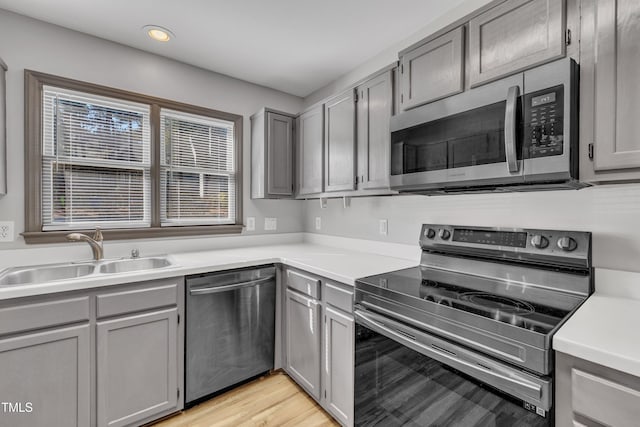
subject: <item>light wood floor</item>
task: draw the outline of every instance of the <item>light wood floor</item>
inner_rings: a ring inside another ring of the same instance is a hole
[[[334,426],[339,425],[308,395],[284,373],[278,372],[241,386],[228,392],[153,425],[153,427],[175,427],[272,426],[303,426],[307,427]]]

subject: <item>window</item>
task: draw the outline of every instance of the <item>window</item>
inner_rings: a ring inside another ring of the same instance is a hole
[[[25,143],[26,149],[26,229],[24,236],[28,244],[61,241],[70,230],[89,230],[100,225],[106,238],[121,238],[236,233],[241,232],[241,143],[242,117],[236,115],[42,74],[26,70],[25,77],[27,110]]]

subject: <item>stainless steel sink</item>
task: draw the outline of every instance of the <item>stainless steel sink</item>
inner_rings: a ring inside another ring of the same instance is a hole
[[[18,267],[9,269],[0,275],[0,286],[7,286],[33,284],[49,282],[54,281],[71,279],[89,275],[95,271],[96,266],[92,264],[66,264],[62,265],[43,266],[25,267]]]
[[[166,257],[152,257],[148,258],[126,259],[106,262],[100,265],[100,273],[105,274],[109,274],[131,272],[156,269],[171,266],[171,262]]]

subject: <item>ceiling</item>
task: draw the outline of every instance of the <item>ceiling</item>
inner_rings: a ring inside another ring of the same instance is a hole
[[[168,57],[206,69],[303,97],[322,87],[386,49],[403,40],[465,0],[157,0],[0,0],[0,8]],[[149,24],[160,25],[171,30],[177,36],[166,44],[149,39],[141,27]]]

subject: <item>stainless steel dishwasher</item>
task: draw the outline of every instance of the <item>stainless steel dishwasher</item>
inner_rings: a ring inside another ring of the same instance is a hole
[[[252,268],[188,276],[186,284],[185,405],[191,406],[222,390],[273,369],[274,363],[275,303],[276,285],[275,266],[262,266]]]

